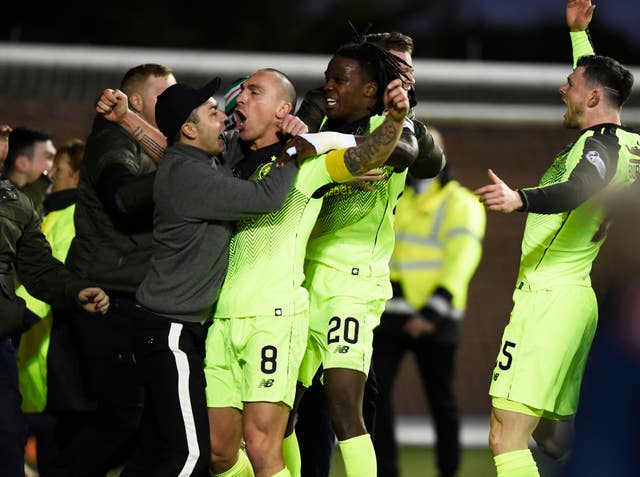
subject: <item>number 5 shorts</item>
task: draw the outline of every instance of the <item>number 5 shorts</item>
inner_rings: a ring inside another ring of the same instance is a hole
[[[337,368],[353,369],[368,376],[373,347],[373,330],[379,324],[386,300],[391,296],[391,287],[388,277],[368,277],[358,274],[350,274],[315,263],[306,270],[305,286],[310,292],[310,326],[306,352],[300,370],[299,381],[308,388],[321,363],[324,369]]]
[[[514,305],[509,322],[504,331],[500,350],[492,376],[489,393],[492,397],[494,407],[558,420],[576,413],[581,383],[587,358],[597,325],[597,301],[592,288],[583,286],[560,286],[550,290],[515,290],[513,297]]]
[[[295,396],[298,372],[306,345],[308,329],[308,313],[292,315],[236,318],[216,318],[209,329],[206,342],[205,372],[207,407],[232,407],[243,410],[243,402],[282,402],[291,407]]]

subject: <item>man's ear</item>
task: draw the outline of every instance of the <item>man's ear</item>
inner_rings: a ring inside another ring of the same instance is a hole
[[[191,140],[195,140],[197,137],[197,131],[193,123],[184,123],[181,127],[181,131],[184,136]]]
[[[23,154],[20,155],[19,155],[15,158],[14,167],[15,171],[20,173],[24,173],[28,171],[30,169],[31,161],[29,157]]]
[[[602,91],[597,88],[590,91],[587,102],[588,106],[592,108],[597,106],[600,102],[602,99]]]
[[[290,102],[288,102],[282,101],[276,110],[275,114],[276,118],[280,120],[284,119],[287,115],[291,113],[292,109],[292,106]]]
[[[367,98],[368,97],[372,97],[376,96],[378,88],[378,87],[377,83],[373,82],[369,82],[365,84],[364,93]]]
[[[131,107],[135,112],[140,113],[142,112],[143,101],[142,97],[139,93],[135,92],[129,96],[129,103]]]

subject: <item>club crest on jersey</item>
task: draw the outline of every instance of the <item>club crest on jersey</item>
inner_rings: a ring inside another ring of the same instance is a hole
[[[259,169],[257,173],[257,176],[258,180],[262,180],[270,171],[275,160],[275,156],[271,156],[271,162],[262,165]]]
[[[598,172],[599,176],[603,179],[605,178],[606,166],[599,154],[598,151],[593,150],[586,153],[585,157],[591,164],[595,166]]]

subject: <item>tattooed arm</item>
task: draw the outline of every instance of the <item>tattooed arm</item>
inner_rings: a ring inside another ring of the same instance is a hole
[[[109,121],[116,122],[136,140],[147,154],[157,163],[162,157],[167,146],[167,138],[155,127],[129,109],[127,96],[121,90],[106,89],[98,101],[96,111],[101,114]]]
[[[403,121],[409,109],[409,100],[400,80],[393,80],[387,87],[385,91],[385,103],[388,113],[383,123],[368,136],[362,138],[362,142],[358,139],[359,145],[345,149],[330,152],[327,156],[327,166],[331,176],[336,182],[345,182],[369,170],[383,165],[395,148],[400,137],[403,127]]]

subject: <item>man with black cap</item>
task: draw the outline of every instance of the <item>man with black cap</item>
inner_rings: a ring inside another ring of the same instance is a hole
[[[233,178],[231,163],[220,158],[225,146],[222,135],[227,117],[212,97],[221,82],[217,77],[199,90],[180,83],[168,87],[158,98],[156,106],[156,123],[170,144],[159,164],[154,185],[154,225],[151,267],[136,294],[134,353],[145,388],[145,405],[141,445],[147,452],[140,452],[125,467],[123,476],[153,475],[157,476],[206,475],[209,461],[209,430],[204,390],[203,358],[206,329],[227,269],[228,247],[234,221],[277,209],[282,206],[297,173],[295,163],[276,168],[259,183]],[[156,449],[151,462],[147,457],[149,449]]]

